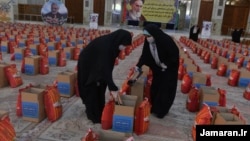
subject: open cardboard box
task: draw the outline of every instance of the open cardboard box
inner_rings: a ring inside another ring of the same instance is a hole
[[[21,92],[22,102],[22,107],[23,119],[29,121],[35,122],[39,122],[43,120],[46,117],[44,103],[44,90],[35,88],[30,87],[32,88],[25,89],[25,90]]]
[[[1,110],[0,111],[0,121],[3,117],[8,116],[9,116],[9,113],[7,111]]]
[[[100,130],[98,134],[99,138],[100,141],[126,141],[130,136],[131,138],[131,134],[130,134],[119,132],[114,131],[110,130]]]
[[[231,113],[223,113],[217,112],[214,116],[214,120],[213,124],[216,125],[243,125],[245,124],[244,121],[243,121],[237,116]]]
[[[76,73],[68,71],[62,71],[64,72],[59,72],[56,79],[58,84],[57,83],[58,88],[57,86],[59,92],[61,96],[66,97],[70,97],[74,95],[74,86],[76,78]]]
[[[114,116],[113,114],[112,130],[115,131],[126,133],[132,133],[133,131],[134,119],[135,107],[137,100],[137,96],[127,95],[121,95],[120,97],[122,102],[121,105],[115,105]]]
[[[201,108],[204,103],[208,105],[209,106],[218,106],[219,104],[219,100],[220,96],[218,90],[216,88],[208,86],[202,86],[199,88],[200,102],[200,110]]]
[[[206,86],[207,80],[207,75],[201,72],[193,72],[192,79],[192,81],[193,85],[194,85],[198,88],[200,88],[200,86]]]

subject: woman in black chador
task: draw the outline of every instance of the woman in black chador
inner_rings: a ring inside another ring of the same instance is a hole
[[[198,36],[200,32],[200,29],[198,25],[193,25],[190,29],[189,35],[189,39],[190,39],[196,42],[198,41]]]
[[[151,92],[151,100],[152,104],[151,113],[155,114],[155,116],[159,118],[163,118],[169,111],[174,101],[176,94],[177,85],[178,79],[179,55],[179,50],[177,46],[172,37],[165,33],[159,28],[153,24],[149,24],[144,27],[143,32],[146,38],[144,44],[143,48],[142,53],[136,66],[135,71],[139,69],[144,65],[148,66],[152,70],[153,76],[152,84],[150,94]]]
[[[85,104],[86,108],[86,112],[88,119],[95,123],[100,123],[101,121],[102,110],[103,110],[105,103],[105,94],[107,86],[110,91],[118,92],[118,88],[115,84],[113,80],[112,74],[116,58],[119,54],[120,50],[124,49],[126,45],[131,45],[132,39],[131,33],[123,29],[119,29],[109,34],[104,35],[97,38],[90,42],[82,51],[79,56],[77,67],[78,73],[77,75],[78,87],[83,104]]]
[[[232,41],[236,43],[240,43],[240,39],[243,32],[243,31],[242,27],[241,29],[235,29],[232,33]]]

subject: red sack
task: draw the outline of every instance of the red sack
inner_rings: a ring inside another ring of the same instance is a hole
[[[213,69],[217,69],[218,63],[218,57],[217,56],[213,56],[212,60],[211,61],[211,68]]]
[[[147,98],[150,103],[151,103],[151,98],[150,94],[152,82],[153,77],[150,75],[149,76],[148,74],[147,79],[144,89],[144,97]]]
[[[38,47],[38,54],[42,56],[47,56],[48,50],[47,44],[43,43],[40,43]]]
[[[221,63],[218,69],[216,74],[219,76],[225,76],[226,75],[227,65],[222,63],[222,65]]]
[[[112,128],[113,115],[115,106],[115,101],[113,97],[111,96],[111,100],[110,98],[109,102],[106,103],[103,110],[101,120],[102,129],[103,129],[107,130]],[[109,94],[111,95],[113,94]]]
[[[93,129],[89,129],[86,135],[85,134],[85,138],[84,136],[81,141],[97,141],[97,135],[91,130]]]
[[[190,90],[192,86],[192,79],[188,73],[186,73],[183,77],[181,85],[181,91],[182,93],[187,94]]]
[[[249,82],[248,87],[246,87],[245,91],[243,93],[243,97],[248,100],[250,100],[250,84]]]
[[[246,68],[249,72],[250,70],[250,59],[247,63]]]
[[[80,56],[81,48],[77,47],[76,47],[75,47],[73,51],[73,60],[78,60],[79,54]]]
[[[240,69],[241,66],[242,68],[245,58],[242,56],[238,58],[237,61],[237,65]]]
[[[193,112],[197,112],[199,109],[199,90],[198,88],[193,86],[189,92],[188,95],[186,103],[186,107],[188,111]]]
[[[228,81],[228,85],[233,86],[237,86],[240,75],[240,71],[235,69],[232,69],[229,76]]]
[[[40,74],[44,74],[42,75],[47,74],[49,73],[49,61],[48,57],[45,56],[41,56],[40,59]]]
[[[212,84],[211,80],[211,76],[212,75],[208,74],[206,76],[206,86],[211,86],[211,82]]]
[[[62,115],[63,108],[61,103],[60,92],[59,94],[58,90],[56,86],[47,86],[47,87],[44,94],[44,98],[45,110],[47,117],[49,121],[53,122],[59,119]]]
[[[204,57],[204,63],[209,63],[210,62],[210,58],[211,54],[208,52],[207,52]]]
[[[5,73],[9,82],[10,86],[13,88],[17,87],[23,84],[23,81],[21,77],[19,72],[18,71],[16,67],[16,64],[12,64],[4,68]]]
[[[66,51],[65,53],[63,49],[62,48],[59,52],[59,59],[58,66],[66,66]]]
[[[14,141],[16,136],[16,133],[14,128],[10,121],[10,119],[8,115],[6,114],[2,116],[0,114],[0,140],[3,141]]]
[[[123,50],[121,50],[118,57],[120,60],[124,60],[126,55],[125,52],[124,48]]]
[[[217,89],[220,96],[219,99],[219,106],[225,107],[226,105],[226,90],[219,88]]]
[[[130,86],[128,84],[128,79],[126,79],[123,83],[120,90],[119,91],[120,94],[130,94]]]
[[[151,107],[151,105],[148,99],[146,98],[145,97],[144,101],[142,101],[140,105],[136,108],[135,113],[134,130],[134,132],[138,135],[140,135],[144,133],[148,130],[149,126],[149,119]]]
[[[181,63],[178,68],[178,80],[182,80],[185,73],[186,75],[187,72],[186,68],[183,63]]]

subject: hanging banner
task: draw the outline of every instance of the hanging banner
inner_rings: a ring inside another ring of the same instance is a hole
[[[177,17],[176,14],[177,14],[178,0],[124,0],[123,3],[123,12],[122,21],[128,20],[145,21],[157,22],[166,23],[175,23]]]
[[[208,21],[203,21],[203,25],[201,34],[201,38],[209,38],[211,34],[212,22]]]
[[[12,14],[11,7],[12,4],[15,3],[16,0],[1,0],[0,5],[0,21],[9,22],[13,20],[11,15]]]
[[[95,13],[91,13],[93,14],[90,14],[90,21],[89,25],[91,29],[97,29],[98,27],[98,18],[99,14]]]
[[[61,1],[55,0],[50,0],[44,4],[41,10],[41,12],[42,18],[44,22],[49,24],[52,25],[63,25],[66,21],[67,23],[68,12],[67,8],[65,6]]]

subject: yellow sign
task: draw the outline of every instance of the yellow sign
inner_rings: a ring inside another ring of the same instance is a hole
[[[142,13],[147,20],[147,21],[151,21],[158,22],[166,23],[173,18],[175,11],[176,13],[176,8],[174,4],[175,4],[175,0],[145,0],[145,2],[143,6]]]

